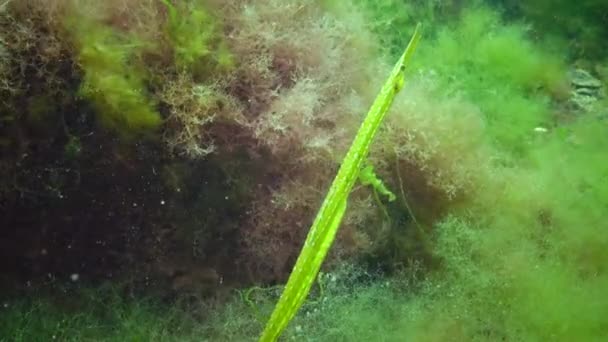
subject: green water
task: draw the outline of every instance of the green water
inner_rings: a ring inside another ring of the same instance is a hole
[[[498,1],[300,0],[176,1],[0,0],[0,341],[255,341],[260,336],[294,264],[316,212],[366,112],[419,21],[423,37],[406,72],[406,85],[396,98],[372,146],[368,160],[384,190],[359,182],[353,188],[338,236],[308,298],[279,341],[608,341],[608,224],[608,107],[607,6],[604,1]]]

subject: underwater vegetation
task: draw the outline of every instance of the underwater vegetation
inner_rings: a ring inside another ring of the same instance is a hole
[[[316,277],[308,297],[278,340],[335,341],[602,341],[608,339],[608,302],[603,294],[608,286],[608,193],[606,72],[604,2],[418,1],[241,0],[235,1],[110,0],[0,1],[0,341],[63,340],[252,341],[260,337],[301,250],[308,231],[366,113],[419,21],[425,34],[407,71],[408,79],[385,117],[352,189],[337,237]]]
[[[403,88],[405,78],[404,71],[420,39],[419,24],[416,29],[406,49],[394,67],[371,107],[356,135],[331,185],[307,236],[306,240],[278,303],[260,339],[262,341],[271,341],[276,340],[304,302],[336,235],[347,207],[348,197],[358,178],[362,178],[365,182],[374,183],[376,188],[381,188],[381,183],[367,166],[363,171],[365,160],[369,152],[370,146],[377,131],[398,92]],[[383,192],[388,192],[385,187]]]
[[[460,18],[453,24],[449,24],[442,30],[438,30],[435,45],[421,50],[424,57],[417,63],[424,64],[422,72],[431,73],[438,83],[437,89],[453,96],[461,96],[480,107],[490,138],[504,150],[515,153],[522,153],[533,132],[534,127],[551,125],[551,99],[563,98],[568,86],[566,79],[563,55],[534,46],[532,41],[526,37],[526,27],[518,24],[502,24],[499,14],[486,8],[464,9]],[[477,70],[479,75],[470,71]]]
[[[589,0],[579,3],[575,3],[568,1],[552,1],[540,0],[524,2],[503,0],[506,6],[513,12],[523,15],[526,21],[531,23],[538,32],[564,42],[569,48],[574,56],[581,57],[605,59],[604,51],[605,47],[605,39],[608,32],[606,26],[606,18],[605,14],[608,6],[603,0]]]

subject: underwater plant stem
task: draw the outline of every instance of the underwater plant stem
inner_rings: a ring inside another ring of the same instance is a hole
[[[376,189],[372,189],[374,199],[377,205],[380,209],[383,214],[386,218],[388,222],[389,226],[390,225],[392,224],[390,216],[386,208],[382,202],[380,198]]]
[[[358,131],[350,148],[347,153],[311,227],[301,251],[283,292],[259,340],[261,342],[275,342],[301,306],[307,296],[324,259],[333,242],[347,206],[347,199],[358,177],[359,173],[368,154],[372,140],[392,103],[396,94],[403,88],[405,66],[410,59],[420,39],[419,23],[406,49],[392,70],[387,80],[372,105]]]
[[[400,171],[398,159],[395,156],[395,166],[398,180],[399,184],[400,191],[404,205],[413,221],[416,226],[420,229],[421,229],[421,227],[416,218],[413,211],[409,205],[407,199],[406,195],[404,190],[403,183]]]

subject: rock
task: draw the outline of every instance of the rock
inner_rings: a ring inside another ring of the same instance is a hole
[[[578,68],[570,72],[569,76],[572,89],[570,100],[570,102],[573,106],[575,110],[590,111],[598,100],[604,97],[604,91],[602,82],[583,69]]]
[[[570,74],[570,80],[572,85],[576,88],[597,89],[602,88],[602,82],[598,79],[592,76],[590,73],[583,69],[574,69]]]
[[[583,94],[579,94],[574,91],[570,100],[570,101],[574,107],[574,109],[579,110],[585,111],[587,112],[592,110],[595,103],[597,102],[597,98],[595,97]]]

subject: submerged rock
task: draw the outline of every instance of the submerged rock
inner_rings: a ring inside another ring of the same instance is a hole
[[[572,85],[578,88],[597,89],[602,88],[602,82],[598,79],[591,75],[590,73],[583,69],[576,69],[571,72],[570,77]]]
[[[570,72],[569,78],[572,87],[572,91],[570,101],[573,106],[576,110],[590,111],[598,100],[604,97],[604,91],[602,82],[583,69],[578,68]]]

